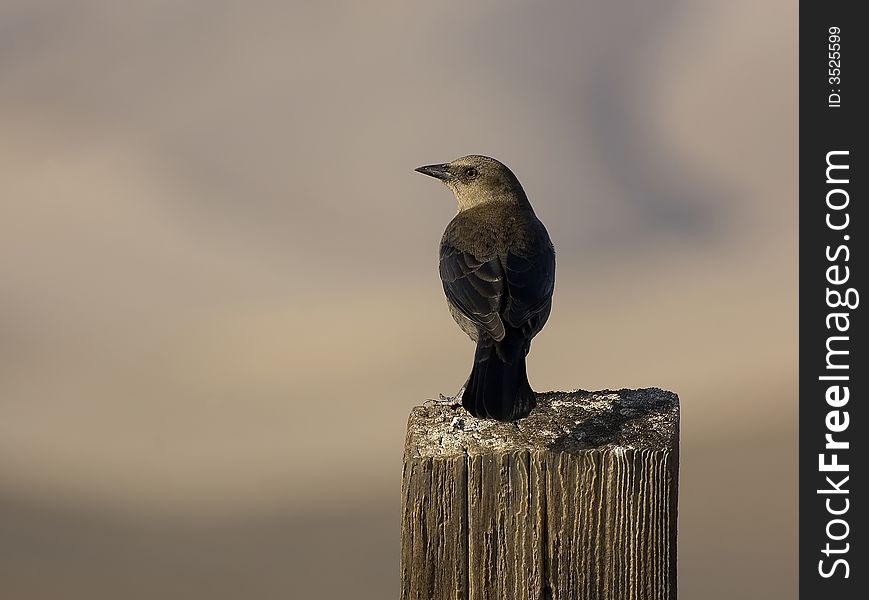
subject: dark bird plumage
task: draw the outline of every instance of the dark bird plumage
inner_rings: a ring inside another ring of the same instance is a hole
[[[555,279],[555,252],[545,227],[537,218],[518,179],[505,165],[489,157],[474,155],[458,159],[450,163],[420,167],[417,171],[440,179],[453,191],[460,211],[446,228],[440,246],[440,274],[450,311],[454,319],[477,345],[473,368],[465,386],[462,402],[466,410],[476,417],[510,421],[526,417],[535,406],[535,396],[527,379],[525,360],[533,338],[543,327],[549,315]]]

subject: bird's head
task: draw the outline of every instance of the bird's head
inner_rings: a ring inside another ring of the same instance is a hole
[[[453,191],[460,211],[489,202],[501,201],[527,205],[528,201],[520,183],[510,169],[496,159],[480,155],[468,155],[448,163],[430,165],[419,167],[416,171],[439,179]]]

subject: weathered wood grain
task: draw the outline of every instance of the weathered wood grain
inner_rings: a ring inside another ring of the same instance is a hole
[[[679,410],[678,398],[673,393],[655,389],[539,394],[537,410],[517,424],[478,420],[468,415],[458,403],[431,403],[413,409],[409,419],[404,459],[401,568],[403,600],[646,600],[675,600]]]

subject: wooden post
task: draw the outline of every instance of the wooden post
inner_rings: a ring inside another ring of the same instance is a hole
[[[430,403],[413,409],[408,422],[402,488],[402,600],[675,600],[678,467],[679,401],[674,393],[653,389],[538,394],[538,406],[529,417],[513,424],[474,419],[456,403]]]

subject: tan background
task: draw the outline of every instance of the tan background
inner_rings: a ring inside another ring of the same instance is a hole
[[[537,389],[661,386],[683,398],[679,573],[682,598],[794,598],[796,591],[796,3],[780,1],[530,2],[270,2],[5,0],[0,6],[0,580],[3,599],[389,598],[397,596],[400,461],[406,415],[413,404],[460,387],[470,367],[472,347],[448,317],[436,272],[436,243],[456,207],[447,190],[411,169],[473,152],[492,154],[515,168],[558,248],[558,281],[553,315],[530,356],[530,378]]]

